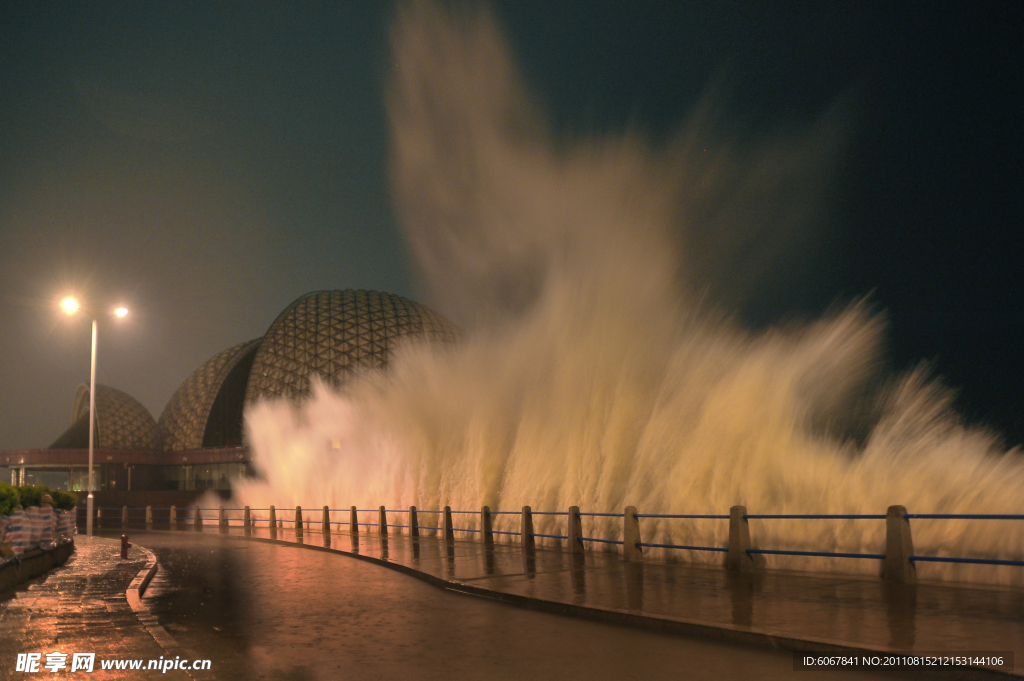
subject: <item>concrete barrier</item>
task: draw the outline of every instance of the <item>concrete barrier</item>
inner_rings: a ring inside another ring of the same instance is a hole
[[[744,572],[751,571],[762,564],[759,554],[756,558],[747,552],[751,545],[746,507],[737,505],[730,508],[730,518],[728,552],[726,558],[726,566],[728,570]]]
[[[916,583],[916,567],[909,558],[913,553],[913,544],[909,522],[906,516],[907,512],[904,506],[894,505],[887,508],[886,523],[886,541],[885,558],[883,562],[883,579],[888,582],[903,583]]]
[[[6,562],[0,566],[0,593],[3,593],[45,573],[55,567],[62,565],[75,550],[74,541],[62,543],[51,549],[34,549],[21,554],[20,560]]]
[[[532,517],[532,510],[530,506],[523,506],[521,512],[521,530],[520,535],[522,548],[526,551],[533,551],[535,547],[534,527]]]
[[[643,558],[642,547],[636,545],[641,542],[636,507],[632,506],[627,506],[624,511],[623,520],[623,559],[630,562],[642,562]]]
[[[409,507],[409,514],[410,536],[417,538],[419,537],[419,525],[417,507],[414,505]]]
[[[568,550],[573,554],[581,554],[585,551],[581,538],[582,534],[581,519],[578,506],[571,506],[568,511],[567,524],[567,538]]]
[[[481,529],[482,541],[486,547],[493,548],[494,543],[491,513],[489,507],[485,505],[481,510]]]
[[[450,506],[444,506],[443,517],[443,532],[446,543],[450,544],[454,543],[454,533]]]

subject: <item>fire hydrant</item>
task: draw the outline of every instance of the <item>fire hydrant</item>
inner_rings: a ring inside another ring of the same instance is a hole
[[[127,560],[128,556],[128,549],[133,545],[127,541],[129,539],[127,535],[121,535],[121,560]]]

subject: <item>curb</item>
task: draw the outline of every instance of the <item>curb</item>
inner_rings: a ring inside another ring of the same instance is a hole
[[[156,572],[157,568],[157,561],[153,553],[143,547],[138,547],[147,553],[147,563],[134,579],[126,590],[126,597],[133,611],[138,612],[142,606],[141,599],[144,595],[145,591]]]

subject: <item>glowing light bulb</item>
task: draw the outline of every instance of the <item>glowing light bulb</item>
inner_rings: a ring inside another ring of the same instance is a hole
[[[63,299],[60,304],[62,311],[66,314],[71,315],[76,313],[79,309],[79,304],[76,298],[72,296],[68,296]]]
[[[114,310],[114,314],[119,318],[125,317],[128,313],[128,309],[122,306]]]

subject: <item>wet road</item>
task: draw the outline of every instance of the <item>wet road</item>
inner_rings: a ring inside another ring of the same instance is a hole
[[[842,679],[846,681],[895,677],[861,671],[792,671],[792,653],[746,648],[705,640],[666,635],[537,612],[447,592],[395,571],[335,554],[299,548],[220,538],[215,535],[138,533],[131,540],[154,551],[161,566],[144,599],[150,613],[178,643],[196,657],[211,658],[217,679],[488,679],[735,679]]]

